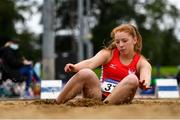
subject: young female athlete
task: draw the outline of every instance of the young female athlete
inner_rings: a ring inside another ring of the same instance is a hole
[[[122,24],[112,30],[111,35],[112,39],[111,44],[98,52],[95,56],[89,59],[80,62],[76,64],[70,64],[72,63],[67,64],[64,68],[65,72],[77,72],[67,83],[64,87],[62,91],[59,95],[56,100],[57,103],[64,103],[73,98],[82,91],[83,97],[95,99],[99,100],[103,100],[104,103],[115,104],[127,103],[131,102],[135,94],[138,87],[145,90],[150,88],[151,70],[151,66],[149,62],[141,55],[142,41],[141,35],[138,31],[133,25],[129,24]],[[98,67],[98,66],[102,66],[102,74],[100,80],[92,70]]]

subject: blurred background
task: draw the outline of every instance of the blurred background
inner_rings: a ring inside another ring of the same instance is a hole
[[[180,4],[179,0],[0,0],[0,46],[2,46],[10,39],[18,38],[20,41],[20,47],[22,54],[35,63],[40,63],[40,69],[37,68],[42,79],[47,79],[52,80],[59,79],[65,82],[73,75],[64,73],[64,65],[70,62],[75,63],[93,56],[96,53],[110,40],[110,33],[113,28],[123,23],[131,23],[139,29],[143,39],[143,48],[142,53],[149,61],[153,65],[152,79],[160,77],[167,78],[171,77],[172,78],[176,77],[180,63]],[[96,74],[100,75],[100,69],[96,69]]]

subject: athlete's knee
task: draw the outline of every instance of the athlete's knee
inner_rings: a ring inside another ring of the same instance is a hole
[[[139,84],[137,76],[135,74],[131,74],[127,76],[127,80],[128,84],[134,86],[138,86]]]
[[[90,69],[86,68],[81,70],[78,72],[78,75],[84,78],[91,78],[95,73]]]

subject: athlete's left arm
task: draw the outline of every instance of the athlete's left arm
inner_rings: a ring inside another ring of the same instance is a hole
[[[145,59],[142,55],[140,59],[140,60],[138,64],[140,65],[138,65],[139,69],[140,76],[139,80],[140,78],[139,82],[139,86],[144,89],[148,89],[150,87],[151,77],[151,73],[152,69],[150,64],[146,59],[146,57]]]

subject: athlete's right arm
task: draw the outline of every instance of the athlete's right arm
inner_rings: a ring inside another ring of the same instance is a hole
[[[109,58],[111,58],[111,51],[109,50],[104,49],[100,51],[96,54],[96,55],[91,58],[84,60],[76,64],[72,64],[70,63],[66,64],[65,69],[64,67],[65,72],[77,72],[82,69],[85,68],[94,69],[101,65],[102,65],[108,62]]]

